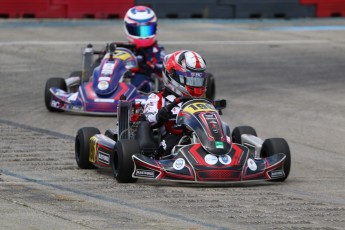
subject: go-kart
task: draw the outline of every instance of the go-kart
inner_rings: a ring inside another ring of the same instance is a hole
[[[116,128],[107,130],[103,136],[97,128],[87,127],[78,130],[75,141],[75,156],[78,166],[83,169],[100,168],[111,168],[114,176],[119,183],[134,183],[138,178],[143,179],[162,180],[184,182],[213,183],[227,183],[264,180],[277,181],[284,181],[289,175],[291,160],[289,146],[283,138],[272,138],[264,141],[257,137],[254,129],[248,126],[241,126],[234,129],[231,142],[229,126],[220,119],[219,111],[225,107],[225,103],[212,103],[206,99],[194,99],[178,98],[166,107],[170,110],[179,103],[183,103],[181,109],[176,118],[175,130],[183,134],[178,144],[174,147],[169,155],[162,155],[159,150],[160,136],[159,127],[152,127],[141,114],[141,107],[139,103],[121,101],[118,108],[118,122]]]
[[[95,51],[89,48],[89,49],[84,51],[84,62],[86,62],[85,67],[85,77],[89,76],[93,69],[99,65],[103,57],[104,53],[103,51]],[[146,52],[144,48],[137,48],[136,45],[131,43],[114,42],[107,45],[107,46],[111,45],[115,45],[117,47],[123,47],[130,50],[135,53],[138,61],[139,68],[145,72],[147,64],[146,56]],[[206,92],[204,96],[209,99],[215,100],[216,88],[215,79],[212,73],[207,73]],[[152,73],[151,78],[155,85],[155,92],[163,87],[162,74],[157,75]],[[99,55],[97,59],[93,63],[90,57],[95,54]]]
[[[71,111],[71,112],[104,115],[116,115],[117,107],[121,97],[125,97],[130,101],[137,99],[146,100],[147,95],[137,90],[130,82],[130,70],[138,66],[135,55],[129,50],[123,47],[117,48],[114,46],[109,46],[109,49],[102,59],[99,66],[92,71],[91,77],[85,78],[86,74],[78,71],[72,73],[69,78],[51,78],[46,82],[45,91],[45,104],[47,109],[52,112]]]

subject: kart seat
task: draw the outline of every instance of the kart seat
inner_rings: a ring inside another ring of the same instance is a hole
[[[140,148],[141,151],[145,154],[150,154],[157,153],[158,148],[158,144],[155,140],[153,136],[153,134],[150,125],[148,121],[141,121],[138,126],[137,128],[136,139],[138,141]]]

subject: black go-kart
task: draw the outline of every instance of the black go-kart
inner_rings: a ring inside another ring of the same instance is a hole
[[[178,98],[166,107],[170,110],[179,103],[183,103],[181,109],[176,118],[176,124],[174,128],[182,134],[180,141],[167,156],[161,154],[158,147],[161,140],[159,127],[152,127],[142,114],[142,104],[122,100],[118,107],[118,121],[115,129],[109,129],[102,135],[97,128],[85,127],[78,130],[75,141],[75,156],[78,166],[83,169],[100,168],[111,168],[114,176],[119,183],[129,183],[136,182],[138,178],[143,179],[175,181],[180,182],[213,183],[228,183],[265,180],[272,181],[284,181],[288,176],[290,171],[291,159],[289,147],[286,141],[281,138],[274,138],[263,140],[257,137],[256,132],[252,127],[246,126],[236,127],[230,135],[230,127],[222,121],[219,113],[225,106],[225,100],[213,102],[206,99]]]

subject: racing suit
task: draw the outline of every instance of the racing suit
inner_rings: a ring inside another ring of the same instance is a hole
[[[159,117],[159,113],[160,109],[174,101],[176,97],[173,93],[168,90],[170,89],[166,89],[158,93],[154,93],[150,94],[146,102],[144,109],[144,114],[146,118],[149,122],[151,126],[158,124],[158,125],[162,125],[160,129],[162,140],[159,147],[159,151],[165,155],[170,155],[173,147],[178,143],[182,136],[182,131],[174,130],[173,127],[176,123],[176,116],[179,112],[182,106],[182,102],[180,103],[171,110],[171,114],[173,118],[167,119],[167,121],[160,121]]]
[[[174,102],[177,97],[179,97],[167,88],[165,88],[164,91],[159,92],[150,94],[146,102],[143,112],[146,118],[149,122],[151,126],[158,125],[160,126],[160,131],[162,138],[159,148],[159,152],[165,156],[170,155],[173,148],[176,145],[181,141],[181,144],[190,144],[187,139],[181,140],[183,134],[183,130],[178,130],[173,127],[176,123],[176,117],[180,111],[183,102],[181,102],[171,109],[171,112],[169,111],[168,117],[164,118],[164,112],[163,115],[164,120],[162,117],[163,108],[173,102]],[[222,121],[222,127],[226,135],[226,139],[230,141],[230,127],[226,122]]]
[[[138,60],[139,66],[139,70],[132,75],[131,82],[138,90],[145,92],[152,92],[154,89],[154,83],[151,77],[152,74],[156,74],[161,77],[162,71],[162,67],[163,59],[165,55],[164,47],[160,46],[156,43],[151,46],[143,48],[135,49],[134,52],[136,56],[142,56],[142,61]]]

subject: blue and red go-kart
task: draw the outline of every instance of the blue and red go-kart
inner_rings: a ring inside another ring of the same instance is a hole
[[[112,45],[102,59],[98,67],[92,68],[92,73],[85,73],[85,71],[77,71],[72,73],[69,78],[51,78],[46,82],[45,91],[45,104],[47,109],[52,112],[69,111],[79,113],[85,113],[103,115],[107,115],[116,114],[118,105],[120,98],[124,96],[127,100],[131,101],[135,99],[147,100],[147,94],[138,91],[130,82],[129,70],[139,67],[135,56],[130,50],[123,47],[116,47]],[[83,61],[84,65],[91,65],[90,56],[88,61]]]
[[[143,73],[147,76],[147,68],[153,68],[148,66],[152,65],[151,60],[148,60],[148,52],[146,48],[140,48],[136,47],[136,45],[131,43],[113,42],[108,45],[114,45],[117,47],[123,47],[128,49],[134,52],[137,58],[139,69],[138,67],[138,72]],[[216,89],[215,79],[212,73],[207,73],[206,86],[206,92],[204,97],[215,101]],[[99,65],[101,61],[104,56],[104,52],[100,51],[94,51],[91,49],[87,49],[90,50],[83,53],[86,54],[91,53],[99,55],[97,59],[93,62],[86,57],[88,55],[84,55],[84,60],[88,63],[92,63],[90,64],[83,65],[88,67],[90,66],[92,68],[85,68],[87,72],[91,72],[95,67]],[[150,74],[152,82],[155,86],[155,91],[156,91],[164,86],[161,72],[160,74],[153,73]],[[85,74],[86,76],[89,74]]]
[[[78,166],[83,169],[99,167],[111,168],[114,176],[118,182],[123,183],[135,182],[139,178],[146,179],[185,182],[214,183],[225,183],[266,180],[277,181],[284,181],[289,175],[291,160],[289,146],[283,138],[271,138],[264,141],[257,137],[254,129],[248,126],[241,126],[234,129],[231,142],[229,127],[222,121],[216,107],[206,99],[186,99],[180,98],[166,107],[170,110],[179,103],[183,102],[182,108],[177,116],[175,131],[182,132],[183,136],[178,144],[173,149],[170,155],[162,156],[157,148],[160,140],[159,128],[152,128],[142,115],[138,103],[123,101],[119,104],[118,121],[116,129],[108,129],[103,136],[97,128],[87,127],[78,130],[75,141],[75,156]]]

